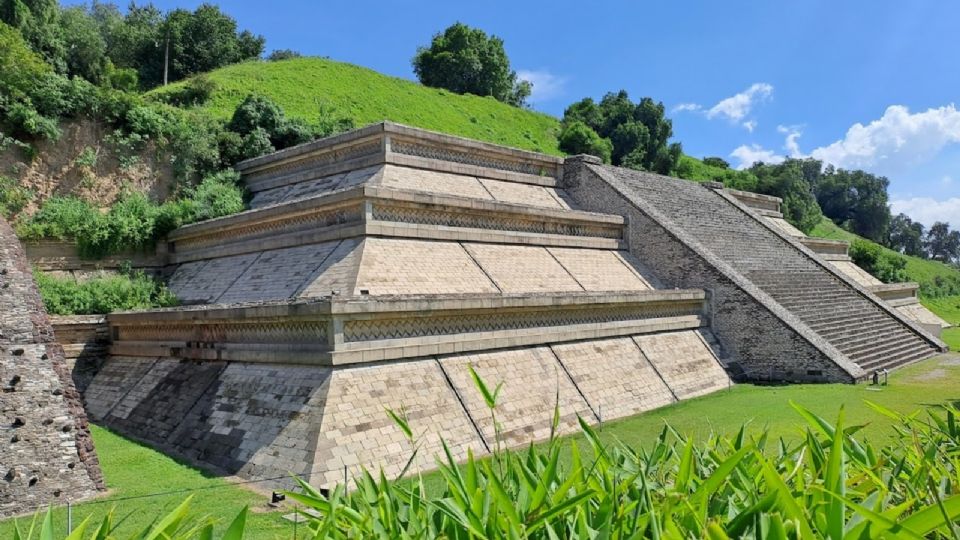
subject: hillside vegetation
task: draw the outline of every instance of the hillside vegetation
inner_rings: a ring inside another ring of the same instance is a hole
[[[557,144],[559,121],[552,116],[504,104],[492,98],[455,94],[446,90],[427,87],[408,80],[384,75],[368,69],[327,59],[311,57],[270,62],[254,61],[230,66],[210,72],[207,77],[216,85],[212,97],[199,107],[222,120],[228,120],[238,105],[251,93],[262,94],[280,105],[288,116],[316,123],[322,108],[332,108],[337,113],[351,118],[357,126],[387,120],[422,128],[534,151],[557,155],[561,154]],[[148,94],[159,98],[182,88],[186,83],[182,82],[156,90]]]

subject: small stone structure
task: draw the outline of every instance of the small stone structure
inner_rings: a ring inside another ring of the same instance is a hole
[[[110,314],[110,356],[84,392],[88,412],[94,420],[202,465],[248,478],[271,479],[295,472],[319,486],[330,485],[364,465],[399,474],[414,449],[384,411],[389,408],[408,416],[419,446],[415,467],[430,468],[445,439],[454,457],[486,453],[497,444],[485,405],[470,376],[470,367],[491,384],[504,383],[497,411],[504,443],[515,447],[550,436],[554,406],[560,406],[559,434],[577,430],[577,415],[592,423],[622,417],[730,387],[732,375],[751,380],[856,382],[878,368],[893,367],[936,354],[944,345],[771,222],[780,208],[774,199],[761,199],[753,209],[720,188],[604,166],[585,156],[563,159],[432,133],[386,122],[244,162],[238,167],[253,197],[250,211],[174,230],[163,249],[170,287],[186,305],[177,308]]]
[[[24,252],[12,229],[0,218],[0,517],[34,511],[44,504],[74,501],[94,495],[103,485],[98,462],[79,395],[72,381],[62,348],[56,341],[32,277],[31,269]]]

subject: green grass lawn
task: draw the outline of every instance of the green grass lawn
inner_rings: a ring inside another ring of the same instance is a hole
[[[559,155],[558,143],[559,121],[552,116],[507,105],[490,98],[455,94],[446,90],[426,87],[410,80],[387,76],[365,68],[332,60],[312,57],[272,62],[255,61],[230,66],[208,73],[218,87],[212,98],[202,107],[218,118],[229,119],[237,105],[250,93],[259,93],[277,102],[289,116],[301,118],[312,123],[317,121],[320,103],[331,106],[339,113],[352,118],[357,127],[384,120],[524,149]],[[183,82],[153,92],[161,93],[178,88]]]
[[[960,351],[960,295],[929,299],[922,299],[922,303],[929,309],[948,322],[955,326],[944,330],[941,337],[953,351]]]
[[[246,539],[292,538],[292,522],[281,519],[282,511],[266,512],[267,496],[230,484],[226,481],[180,463],[150,448],[124,438],[104,428],[92,425],[92,432],[109,492],[97,499],[74,506],[73,521],[75,526],[90,514],[98,522],[106,512],[115,506],[115,518],[123,520],[117,531],[119,539],[129,537],[151,523],[154,518],[161,517],[181,503],[188,494],[179,493],[114,502],[110,500],[162,492],[201,489],[196,494],[192,507],[194,515],[201,516],[209,515],[218,518],[218,535],[222,533],[239,511],[246,505],[250,505],[251,513],[248,517]],[[61,507],[54,511],[54,521],[58,538],[65,537],[67,510]],[[0,538],[12,538],[13,521],[0,522]],[[29,526],[30,517],[20,517],[21,527]]]
[[[867,399],[903,413],[946,403],[960,403],[960,356],[952,355],[929,360],[892,373],[889,386],[876,388],[865,385],[810,385],[762,386],[744,385],[619,421],[606,423],[602,428],[602,437],[611,442],[618,440],[631,445],[642,446],[653,440],[667,422],[684,434],[702,439],[713,433],[733,434],[745,422],[755,434],[767,428],[774,437],[794,438],[802,435],[802,420],[788,403],[794,401],[828,418],[834,418],[842,404],[846,409],[848,425],[867,424],[861,435],[880,445],[892,436],[889,420],[866,406]],[[130,533],[148,524],[151,519],[172,509],[186,495],[181,493],[110,503],[111,499],[168,491],[207,488],[197,493],[194,506],[195,513],[218,516],[223,528],[245,504],[255,509],[248,521],[247,539],[292,538],[293,524],[280,518],[281,512],[265,512],[266,497],[179,463],[149,448],[123,438],[103,428],[93,427],[93,434],[110,491],[98,504],[81,504],[74,509],[75,524],[91,513],[99,516],[115,504],[118,516],[127,517],[120,531]],[[0,538],[12,537],[10,521],[0,524]],[[60,509],[54,514],[60,531],[65,527],[65,510]],[[430,473],[426,478],[431,489],[438,489],[442,479]],[[576,435],[573,439],[582,445],[586,442]]]

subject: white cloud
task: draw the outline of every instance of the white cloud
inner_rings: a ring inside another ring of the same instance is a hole
[[[892,200],[891,205],[891,212],[895,215],[901,213],[905,214],[929,227],[936,221],[948,222],[955,227],[960,227],[960,198],[955,197],[941,201],[928,197],[915,197],[910,199]]]
[[[786,135],[784,146],[784,149],[787,150],[787,155],[794,158],[801,158],[805,156],[800,150],[798,140],[802,133],[801,126],[788,126],[778,125],[777,128],[778,132]]]
[[[916,165],[933,159],[946,145],[960,142],[960,113],[953,104],[912,114],[906,106],[894,105],[887,108],[882,117],[865,125],[857,123],[850,127],[843,138],[827,146],[818,148],[811,152],[811,156],[839,167],[871,170],[886,174],[898,172],[912,165]]]
[[[696,112],[701,110],[702,106],[696,103],[680,103],[671,109],[671,113],[686,112]]]
[[[767,100],[772,94],[773,90],[773,86],[767,83],[755,83],[744,91],[722,100],[706,112],[707,118],[723,117],[733,122],[739,122],[749,114],[756,103]]]
[[[747,131],[752,133],[756,127],[757,126],[757,122],[753,120],[745,121],[742,125]]]
[[[539,102],[548,101],[564,94],[567,78],[555,75],[547,70],[518,70],[517,75],[518,79],[529,81],[533,86],[530,98],[530,102]]]
[[[733,150],[730,154],[730,156],[739,160],[739,163],[736,168],[741,169],[746,168],[759,161],[770,164],[782,163],[786,157],[777,154],[773,151],[765,149],[755,143],[750,145],[742,145]]]

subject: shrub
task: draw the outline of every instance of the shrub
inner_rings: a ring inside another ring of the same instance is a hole
[[[904,282],[908,280],[905,269],[907,262],[903,256],[889,252],[877,244],[859,239],[854,239],[850,246],[849,251],[851,259],[859,266],[884,283],[893,283]]]
[[[281,49],[272,51],[270,55],[267,58],[268,61],[278,61],[290,59],[299,58],[303,56],[300,52],[290,49]]]
[[[564,123],[559,139],[559,148],[569,154],[589,154],[600,158],[605,163],[610,163],[613,147],[610,140],[600,137],[594,130],[579,120]]]
[[[11,178],[4,176],[0,176],[0,214],[6,219],[10,219],[20,212],[30,201],[33,197],[33,192],[19,185],[17,181]]]
[[[205,75],[198,75],[188,80],[184,85],[160,94],[158,94],[158,98],[171,105],[183,107],[200,105],[206,102],[211,98],[217,87],[215,82]]]
[[[165,307],[177,305],[176,297],[160,282],[148,277],[141,271],[130,272],[93,278],[83,281],[78,281],[68,278],[58,278],[36,270],[34,275],[46,309],[49,314],[64,315],[104,314],[113,311]]]

